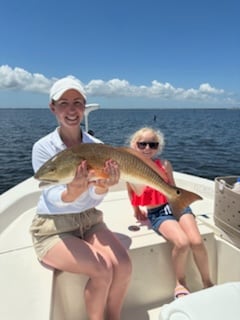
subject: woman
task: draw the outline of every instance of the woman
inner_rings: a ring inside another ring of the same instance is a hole
[[[135,216],[140,220],[149,219],[153,230],[160,234],[173,244],[172,255],[172,260],[176,278],[176,284],[173,297],[178,298],[189,294],[189,290],[185,278],[185,270],[187,257],[190,247],[192,250],[194,259],[201,275],[204,289],[213,285],[209,273],[208,259],[207,252],[197,226],[194,215],[188,206],[181,215],[179,221],[175,218],[168,203],[166,196],[155,190],[147,186],[143,186],[128,184],[128,189],[129,195],[134,211]],[[175,185],[173,174],[173,169],[171,163],[167,160],[161,160],[156,158],[157,154],[161,152],[164,146],[164,136],[160,131],[156,131],[151,128],[142,128],[133,134],[130,140],[130,146],[139,152],[145,157],[153,161],[158,169],[165,177],[165,181],[171,185]],[[146,212],[142,207],[143,205],[146,209]]]
[[[92,173],[87,171],[87,163],[84,162],[78,166],[75,177],[70,184],[53,186],[43,190],[37,208],[37,212],[30,229],[33,239],[34,246],[38,259],[48,266],[59,270],[87,275],[89,279],[86,285],[84,294],[87,314],[90,320],[119,320],[122,306],[129,283],[131,274],[131,262],[125,249],[114,235],[107,227],[103,221],[102,212],[95,208],[104,198],[110,186],[118,183],[120,174],[117,164],[110,160],[106,162],[104,170],[109,175],[108,179],[101,180],[89,183]],[[99,143],[102,142],[80,129],[80,124],[84,115],[86,100],[86,95],[79,81],[74,78],[67,77],[59,80],[53,85],[50,91],[50,101],[49,105],[59,124],[55,131],[42,138],[34,144],[32,154],[32,162],[35,173],[41,165],[60,151],[77,144],[86,143]]]

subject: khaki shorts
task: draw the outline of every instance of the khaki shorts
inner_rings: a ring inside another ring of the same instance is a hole
[[[35,250],[39,260],[40,260],[44,257],[48,250],[52,248],[56,243],[63,239],[67,237],[77,237],[83,239],[88,235],[95,232],[98,229],[103,228],[107,228],[103,221],[103,215],[101,211],[94,208],[82,212],[74,214],[44,215],[36,215],[33,220],[30,229],[30,233],[32,234],[33,244]]]

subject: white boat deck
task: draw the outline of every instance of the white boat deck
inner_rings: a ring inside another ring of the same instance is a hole
[[[31,178],[0,196],[0,309],[0,319],[7,320],[26,319],[33,320],[79,320],[79,314],[82,320],[86,320],[84,305],[81,295],[87,278],[85,276],[55,271],[45,268],[37,261],[32,245],[29,229],[35,210],[40,191],[37,182]],[[121,241],[129,250],[133,265],[133,274],[131,284],[125,301],[122,320],[130,320],[157,320],[161,306],[173,300],[174,277],[171,265],[171,245],[149,228],[148,222],[140,222],[134,217],[125,186],[121,184],[113,188],[99,207],[104,213],[104,219],[110,229],[114,231]],[[205,199],[195,202],[191,207],[196,215],[200,231],[209,253],[211,273],[214,281],[218,283],[240,280],[240,271],[238,267],[240,263],[239,249],[220,239],[225,237],[223,232],[215,226],[213,217],[214,183],[208,180],[181,174],[176,174],[177,185],[186,189],[192,190],[200,194]],[[202,288],[198,273],[190,255],[187,272],[187,278],[191,279],[189,286],[192,291],[197,291]],[[229,266],[227,261],[234,261],[234,265]],[[135,231],[128,227],[133,226],[137,227]],[[215,235],[219,235],[217,241]]]

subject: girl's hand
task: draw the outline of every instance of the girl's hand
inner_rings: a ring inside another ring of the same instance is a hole
[[[138,207],[134,207],[134,215],[137,219],[138,220],[142,221],[147,220],[147,213],[145,211]]]

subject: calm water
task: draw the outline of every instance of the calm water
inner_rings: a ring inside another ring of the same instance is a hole
[[[162,157],[170,159],[175,170],[213,179],[217,176],[232,175],[240,175],[240,110],[213,110],[193,109],[169,110],[152,110],[148,109],[130,110],[101,109],[89,114],[89,127],[94,131],[96,136],[106,143],[117,145],[125,144],[130,134],[139,128],[146,125],[161,129],[165,136],[166,144]],[[1,130],[0,141],[0,194],[33,174],[31,164],[31,152],[32,144],[38,139],[52,130],[56,127],[56,120],[48,109],[0,109],[0,126]],[[156,121],[153,120],[156,115]]]

